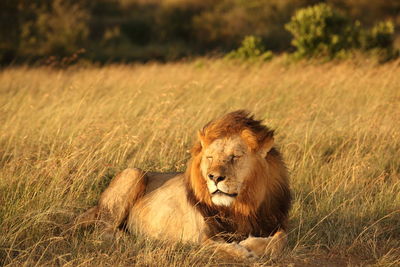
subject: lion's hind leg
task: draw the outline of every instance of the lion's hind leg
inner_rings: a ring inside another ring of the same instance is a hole
[[[95,223],[101,227],[107,236],[114,233],[118,229],[123,227],[126,220],[129,214],[129,212],[135,202],[144,195],[147,182],[147,178],[145,174],[142,170],[135,168],[128,168],[123,171],[115,177],[114,177],[109,185],[101,195],[97,206],[90,209],[78,217],[75,224],[78,226],[86,226]]]

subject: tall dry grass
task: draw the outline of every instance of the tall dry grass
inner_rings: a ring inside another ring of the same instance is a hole
[[[272,264],[265,259],[253,262],[222,258],[190,244],[167,245],[161,241],[133,235],[128,236],[118,243],[102,242],[93,231],[70,232],[68,225],[76,215],[95,203],[100,193],[117,172],[129,166],[158,171],[183,170],[189,157],[188,150],[197,130],[212,118],[235,109],[249,109],[276,130],[276,140],[290,169],[292,190],[294,194],[288,252],[277,264],[341,266],[369,264],[387,266],[400,264],[400,61],[378,66],[350,63],[309,65],[305,64],[287,66],[278,60],[264,65],[229,65],[224,62],[204,60],[190,63],[131,65],[115,65],[98,68],[59,70],[23,67],[3,69],[0,74],[0,263],[7,266],[56,265],[79,266],[107,265],[172,266],[196,266]]]

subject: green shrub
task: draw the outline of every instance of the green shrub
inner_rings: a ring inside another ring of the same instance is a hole
[[[262,43],[261,38],[254,36],[246,36],[242,42],[241,46],[238,49],[231,52],[226,55],[225,58],[230,59],[235,59],[247,61],[247,60],[262,61],[267,61],[273,58],[273,53],[270,51],[266,51]]]
[[[358,46],[358,36],[360,24],[357,22],[353,24],[347,17],[327,4],[322,3],[320,4],[298,10],[285,27],[293,36],[292,44],[297,48],[296,55],[300,57],[327,56],[332,58],[342,54],[347,50]]]
[[[399,56],[397,51],[393,48],[394,36],[394,26],[393,22],[389,21],[382,21],[375,24],[371,29],[363,31],[360,37],[360,41],[363,49],[370,57],[374,57],[380,62],[385,62],[389,60],[393,59]]]
[[[374,27],[368,31],[364,32],[362,39],[362,44],[363,48],[367,50],[376,48],[385,49],[393,49],[394,31],[394,26],[393,22],[389,21],[382,21],[377,23]]]

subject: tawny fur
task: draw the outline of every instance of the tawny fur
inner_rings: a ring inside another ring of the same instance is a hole
[[[86,225],[100,220],[107,231],[114,231],[122,227],[131,232],[140,232],[153,237],[174,241],[204,242],[208,245],[235,256],[245,257],[269,255],[276,256],[281,253],[286,243],[286,234],[287,220],[291,199],[286,168],[278,151],[273,146],[273,131],[244,111],[235,111],[207,124],[199,133],[199,138],[192,149],[192,158],[185,173],[145,173],[138,169],[127,169],[113,179],[107,189],[103,192],[97,205],[78,218],[77,224]],[[223,181],[211,181],[207,176],[211,172],[222,176]],[[217,188],[223,193],[209,192]],[[219,203],[220,198],[228,200]],[[214,194],[222,196],[217,199]]]

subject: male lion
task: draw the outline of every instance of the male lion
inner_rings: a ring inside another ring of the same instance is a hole
[[[144,172],[139,169],[127,169],[114,178],[101,196],[97,206],[90,209],[78,218],[77,223],[85,225],[102,221],[107,233],[114,232],[122,228],[128,231],[140,231],[152,237],[178,241],[205,242],[219,250],[240,257],[260,257],[264,255],[277,257],[286,245],[286,228],[291,199],[286,168],[278,151],[273,146],[273,131],[263,125],[246,111],[240,110],[228,114],[207,124],[198,134],[198,140],[194,145],[191,152],[192,156],[185,173],[162,173]]]

